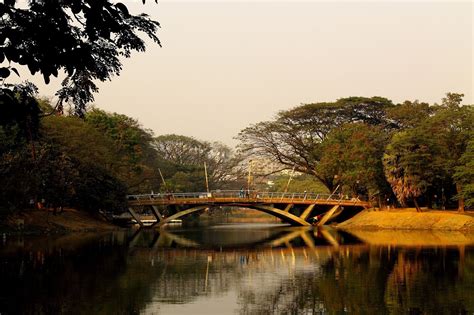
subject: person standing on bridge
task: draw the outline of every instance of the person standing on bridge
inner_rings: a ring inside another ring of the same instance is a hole
[[[239,197],[242,198],[244,197],[244,187],[241,187],[239,194]]]

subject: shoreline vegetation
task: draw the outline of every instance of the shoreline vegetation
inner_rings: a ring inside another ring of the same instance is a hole
[[[334,102],[305,104],[279,113],[275,119],[254,124],[241,131],[236,139],[240,142],[235,150],[222,143],[203,141],[187,136],[171,134],[157,136],[134,119],[124,115],[91,108],[81,117],[61,113],[51,116],[43,116],[55,110],[49,101],[38,99],[35,95],[12,94],[4,102],[12,115],[0,123],[0,226],[5,218],[18,212],[19,220],[5,226],[24,226],[21,210],[44,207],[56,209],[70,208],[96,216],[102,213],[122,214],[128,209],[127,194],[204,192],[210,189],[272,191],[294,193],[308,192],[337,194],[369,201],[381,209],[405,209],[411,207],[422,213],[424,209],[458,209],[458,213],[473,210],[474,204],[474,106],[461,105],[463,94],[448,93],[440,105],[407,101],[398,105],[383,97],[347,97]],[[357,225],[386,228],[437,228],[436,224],[420,220],[419,227],[409,219],[400,221],[406,214],[398,210],[397,215],[384,222],[381,216],[373,217],[371,222]],[[48,231],[70,231],[76,227],[61,223],[55,224],[49,211],[45,217],[34,221],[48,221],[37,229]],[[36,110],[23,117],[19,111],[26,100]],[[177,209],[165,208],[163,215],[170,216]],[[446,223],[446,229],[465,228]]]

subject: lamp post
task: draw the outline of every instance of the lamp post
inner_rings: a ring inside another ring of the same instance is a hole
[[[209,184],[208,180],[207,167],[206,162],[204,162],[204,166],[205,178],[206,189],[209,196]]]
[[[252,160],[249,160],[248,165],[248,172],[247,189],[247,195],[250,196],[251,179],[251,172],[252,164]]]
[[[292,171],[291,171],[289,179],[285,188],[284,193],[285,195],[288,191],[288,189],[293,177],[295,170],[296,165],[294,165]]]

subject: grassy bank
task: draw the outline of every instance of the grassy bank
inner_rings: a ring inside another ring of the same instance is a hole
[[[447,211],[427,210],[422,212],[418,212],[414,209],[408,208],[398,209],[380,211],[368,210],[363,211],[352,218],[342,223],[338,224],[337,228],[345,230],[381,230],[385,229],[398,230],[433,230],[456,231],[474,231],[474,212],[468,212],[461,214],[454,211]]]
[[[56,215],[50,210],[26,210],[6,217],[0,224],[0,232],[5,233],[14,234],[18,233],[31,234],[58,233],[77,232],[114,230],[118,227],[105,221],[102,217],[71,209],[66,209],[61,213]]]

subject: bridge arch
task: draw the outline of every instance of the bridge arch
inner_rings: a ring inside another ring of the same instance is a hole
[[[270,206],[260,205],[253,205],[248,207],[248,208],[257,210],[274,216],[280,218],[283,222],[288,223],[292,225],[303,226],[308,226],[312,225],[302,218],[283,210],[278,209]]]
[[[308,226],[312,225],[302,218],[283,210],[275,208],[270,206],[262,205],[254,204],[256,205],[238,205],[240,207],[257,210],[274,216],[280,219],[284,222],[292,225],[299,226]],[[200,205],[176,213],[164,219],[158,223],[160,227],[172,221],[193,213],[203,211],[212,205]],[[235,204],[231,206],[236,206]]]
[[[175,220],[192,213],[203,211],[210,206],[208,205],[202,205],[194,207],[184,210],[180,211],[175,214],[171,215],[172,216],[167,217],[158,223],[158,224],[160,227],[166,224],[172,222],[170,221]]]

